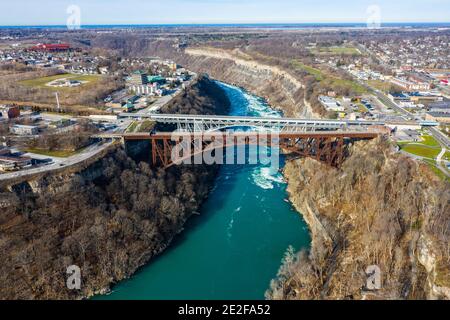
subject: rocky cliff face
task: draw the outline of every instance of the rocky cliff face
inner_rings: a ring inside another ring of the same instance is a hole
[[[274,108],[281,109],[287,117],[292,117],[317,118],[321,116],[304,101],[304,87],[302,83],[293,76],[280,68],[260,62],[249,56],[236,50],[232,51],[208,48],[189,48],[183,53],[175,56],[176,60],[190,69],[199,72],[207,73],[216,79],[225,82],[242,87],[257,95],[265,98]]]
[[[404,156],[394,154],[387,142],[378,140],[367,143],[361,142],[354,146],[352,153],[339,171],[310,159],[303,159],[287,163],[284,174],[289,181],[288,189],[292,202],[310,226],[313,240],[310,252],[303,252],[287,257],[267,295],[271,299],[392,299],[449,298],[450,276],[450,254],[448,250],[450,226],[449,185],[439,181],[423,166]],[[381,288],[375,291],[367,287],[366,268],[373,265],[378,266],[381,272]]]
[[[176,166],[166,170],[152,168],[145,162],[140,162],[129,157],[121,146],[112,149],[101,159],[95,161],[77,171],[65,171],[31,178],[26,181],[14,181],[0,187],[0,249],[2,261],[0,265],[0,299],[74,299],[90,296],[131,275],[141,266],[165,249],[177,233],[181,231],[186,220],[197,211],[213,183],[218,166]],[[220,89],[208,78],[202,78],[173,104],[176,109],[179,105],[206,113],[226,113],[229,103],[224,94],[210,95]],[[69,290],[66,285],[66,270],[71,264],[81,268],[81,290]]]

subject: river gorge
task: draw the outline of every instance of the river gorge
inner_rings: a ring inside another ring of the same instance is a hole
[[[110,294],[96,297],[98,299],[263,299],[265,292],[269,287],[271,279],[275,278],[285,252],[291,245],[297,250],[309,247],[310,240],[308,229],[302,218],[286,200],[288,196],[282,174],[268,166],[260,165],[222,165],[212,191],[200,211],[200,215],[192,218],[187,222],[185,229],[173,242],[169,248],[130,278],[113,287]],[[219,83],[231,102],[230,114],[244,116],[281,116],[280,112],[272,110],[264,100],[239,88],[225,84]]]

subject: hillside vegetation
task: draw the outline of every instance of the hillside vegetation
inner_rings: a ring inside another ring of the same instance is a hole
[[[288,191],[295,206],[304,216],[311,229],[313,241],[310,252],[288,252],[277,278],[266,295],[272,299],[397,299],[450,298],[450,191],[449,184],[438,180],[424,164],[420,164],[403,155],[394,154],[388,141],[379,140],[368,143],[360,142],[354,147],[351,155],[340,170],[330,168],[311,159],[297,160],[286,165],[285,174],[289,181]],[[376,265],[381,269],[382,288],[372,292],[366,288],[366,267]]]
[[[87,297],[107,289],[111,285],[132,275],[137,269],[166,248],[176,234],[182,231],[185,221],[193,214],[197,213],[202,202],[207,195],[214,181],[218,166],[175,166],[166,170],[151,167],[147,162],[136,160],[140,158],[148,160],[149,150],[138,144],[127,148],[117,147],[104,157],[75,172],[67,170],[30,178],[26,181],[13,181],[0,184],[0,249],[2,261],[0,265],[0,299],[75,299]],[[202,78],[177,102],[185,108],[195,108],[198,112],[223,114],[228,112],[229,102],[222,93],[223,101],[210,94],[220,88],[208,78]],[[74,264],[81,268],[82,284],[80,292],[69,290],[66,286],[66,268]]]

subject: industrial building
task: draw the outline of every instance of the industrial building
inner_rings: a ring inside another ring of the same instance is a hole
[[[434,121],[442,123],[450,123],[450,113],[444,112],[429,112],[427,113],[426,114],[425,119],[430,121]]]
[[[58,52],[67,51],[71,50],[71,46],[68,44],[37,44],[37,45],[30,48],[28,49],[34,51],[54,52]]]
[[[10,132],[14,134],[21,135],[36,135],[39,133],[39,129],[37,126],[21,125],[15,125],[10,128]]]
[[[436,102],[428,105],[428,108],[430,112],[437,112],[446,113],[450,113],[450,101],[443,101],[441,102]]]

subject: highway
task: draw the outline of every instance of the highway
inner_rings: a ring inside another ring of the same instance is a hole
[[[435,128],[431,128],[430,126],[429,130],[435,139],[444,146],[448,149],[450,149],[450,140],[447,136],[437,129]]]
[[[374,90],[375,94],[380,101],[388,107],[396,111],[404,116],[409,120],[415,120],[415,116],[411,113],[404,109],[400,107],[386,96],[386,95],[379,91]]]
[[[386,105],[397,111],[406,117],[410,120],[414,120],[415,118],[414,114],[411,113],[400,107],[389,99],[387,96],[380,92],[375,91],[377,96],[380,100],[382,102]],[[429,130],[432,135],[440,144],[448,149],[450,149],[450,139],[438,129],[435,127],[428,127]]]

